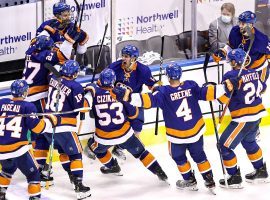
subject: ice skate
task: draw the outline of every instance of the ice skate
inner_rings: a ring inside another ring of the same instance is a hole
[[[169,185],[171,184],[168,182],[168,178],[166,174],[158,164],[155,169],[155,174],[158,176],[159,180],[163,181]]]
[[[74,177],[74,188],[76,189],[74,189],[78,200],[81,200],[91,196],[90,189],[90,187],[84,186],[82,183],[82,179],[78,177]]]
[[[242,179],[240,171],[240,168],[238,168],[237,173],[234,175],[230,175],[228,179],[227,178],[228,187],[232,189],[241,189],[243,188],[241,184],[242,183]],[[220,187],[226,188],[225,180],[224,179],[220,179],[219,184],[220,182]]]
[[[117,160],[115,159],[114,158],[114,163],[112,167],[111,168],[105,167],[107,166],[102,166],[100,169],[100,171],[104,174],[112,174],[118,176],[123,176],[122,172],[121,174],[121,169],[119,165],[118,164]]]
[[[206,187],[209,191],[211,194],[216,195],[215,188],[215,183],[213,178],[213,174],[212,173],[208,173],[207,175],[206,173],[205,183],[204,183]]]
[[[251,183],[267,183],[269,182],[267,169],[266,168],[266,163],[264,163],[264,164],[261,168],[257,169],[254,171],[250,173],[245,175],[246,182]]]
[[[197,182],[193,172],[191,172],[191,175],[189,179],[187,180],[178,180],[176,183],[176,187],[179,189],[187,189],[192,191],[196,191],[198,190],[197,186]]]
[[[112,154],[116,156],[118,159],[126,161],[124,160],[126,160],[126,156],[124,152],[123,153],[123,149],[122,149],[118,146],[114,146],[112,150]]]

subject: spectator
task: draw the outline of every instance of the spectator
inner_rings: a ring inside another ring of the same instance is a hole
[[[218,48],[223,48],[228,40],[229,34],[233,26],[237,25],[237,18],[235,18],[235,8],[233,4],[231,3],[224,3],[221,7],[221,16],[212,22],[211,23],[209,27],[209,40],[211,48],[210,50],[212,51]]]

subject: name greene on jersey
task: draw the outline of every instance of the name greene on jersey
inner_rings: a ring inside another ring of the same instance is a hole
[[[67,96],[69,96],[70,92],[71,94],[71,89],[68,87],[62,84],[60,86],[61,93],[62,92]],[[58,82],[58,81],[54,79],[50,79],[50,81],[49,85],[55,88],[57,88],[59,83]]]
[[[241,76],[243,83],[252,82],[254,80],[259,80],[260,77],[258,72],[254,72],[252,73],[246,74]]]
[[[171,100],[173,101],[184,98],[192,96],[191,91],[191,89],[187,89],[187,90],[180,91],[175,93],[170,94]]]
[[[10,111],[11,112],[15,112],[19,113],[20,111],[21,106],[20,105],[8,104],[3,104],[1,108],[1,111],[6,112]]]

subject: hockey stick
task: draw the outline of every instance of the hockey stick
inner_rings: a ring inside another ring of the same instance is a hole
[[[74,0],[74,1],[76,5],[77,10],[77,14],[74,25],[73,30],[76,28],[80,15],[81,10],[80,7],[80,6],[77,0]],[[83,6],[84,8],[84,5]]]
[[[96,66],[94,66],[94,69],[92,78],[91,83],[93,83],[95,78],[96,72],[96,68],[99,66],[100,62],[101,54],[104,43],[105,37],[107,32],[108,26],[108,20],[106,17],[105,21],[106,19],[106,23],[103,36],[99,50],[98,54],[98,58],[96,64]]]
[[[78,112],[84,111],[88,111],[92,109],[89,107],[82,107],[84,108],[80,108],[69,111],[59,112],[54,112],[42,113],[38,113],[24,114],[10,115],[4,116],[0,116],[0,118],[8,118],[23,117],[41,116],[56,115],[62,115]]]
[[[164,40],[164,36],[160,27],[161,39],[161,48],[160,61],[159,76],[159,83],[161,83],[162,73],[163,56]],[[158,133],[158,129],[159,115],[159,107],[157,107],[156,112],[155,130],[155,135],[159,134]]]
[[[217,148],[219,153],[222,169],[225,182],[226,188],[228,188],[227,175],[223,160],[221,153],[221,150],[219,141],[219,137],[217,127],[216,121],[215,119],[213,106],[212,101],[209,101],[210,109],[213,123],[214,127],[215,135],[216,136]],[[205,62],[204,60],[203,69],[204,74],[205,82],[208,83],[207,73],[206,72],[210,57],[210,54],[208,53],[206,53]]]
[[[244,69],[246,61],[249,56],[249,53],[252,47],[255,37],[254,33],[252,33],[252,31],[250,27],[246,27],[248,28],[246,30],[248,34],[250,39],[250,43],[242,64],[238,73],[237,78],[239,78],[241,74],[243,69]],[[221,124],[224,118],[226,112],[230,103],[232,96],[234,92],[234,88],[230,93],[229,99],[225,106],[225,107],[221,115],[219,122]]]

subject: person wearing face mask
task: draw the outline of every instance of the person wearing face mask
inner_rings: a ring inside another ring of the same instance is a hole
[[[221,16],[209,24],[209,40],[211,47],[211,49],[212,51],[218,48],[221,48],[225,46],[229,36],[229,34],[233,26],[235,26],[237,24],[237,20],[235,17],[235,8],[233,4],[231,3],[224,3],[221,7]]]

